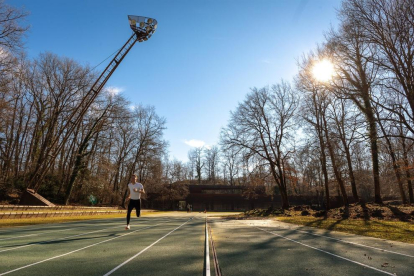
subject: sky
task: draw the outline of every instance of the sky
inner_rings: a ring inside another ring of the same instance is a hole
[[[6,0],[7,4],[17,7],[22,7],[30,13],[26,21],[30,26],[25,45],[29,58],[36,58],[40,53],[49,52],[71,58],[84,65],[96,66],[122,46],[132,34],[126,15],[137,15],[155,18],[158,22],[157,31],[148,41],[136,44],[124,59],[107,84],[131,101],[131,106],[139,104],[154,106],[158,115],[165,117],[167,122],[164,139],[169,142],[169,156],[185,162],[189,151],[194,146],[211,146],[218,143],[221,128],[227,125],[230,115],[253,87],[260,88],[278,83],[282,80],[291,81],[298,72],[297,60],[324,41],[324,33],[338,24],[336,13],[340,5],[340,0],[153,0]],[[109,58],[95,69],[101,72],[109,62]]]

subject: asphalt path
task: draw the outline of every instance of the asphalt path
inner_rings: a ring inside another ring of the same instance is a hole
[[[130,230],[125,230],[125,220],[121,218],[83,221],[0,229],[0,275],[185,275],[206,275],[206,264],[211,258],[211,275],[215,275],[214,262],[218,261],[222,275],[398,275],[414,275],[414,249],[413,245],[293,225],[271,220],[234,220],[210,217],[208,220],[217,255],[215,260],[212,254],[211,243],[206,243],[206,218],[204,214],[197,213],[191,214],[183,213],[179,215],[133,218]],[[211,252],[208,257],[204,252]]]
[[[378,239],[306,227],[301,227],[273,220],[240,220],[210,219],[210,224],[213,231],[213,237],[216,247],[219,264],[223,275],[365,275],[414,275],[414,246],[409,244],[394,242]]]
[[[15,234],[15,240],[10,232],[0,234],[0,275],[104,275],[127,260],[152,244],[153,253],[159,250],[158,245],[165,246],[174,242],[177,237],[172,231],[179,233],[178,237],[199,245],[198,251],[201,256],[193,269],[198,269],[199,274],[192,271],[187,275],[201,274],[203,269],[203,243],[197,242],[203,235],[203,231],[198,231],[200,235],[189,235],[189,228],[181,233],[176,228],[181,228],[188,224],[190,229],[194,230],[203,225],[203,220],[194,221],[190,218],[172,218],[165,217],[157,218],[136,219],[131,225],[131,230],[126,231],[123,220],[109,220],[92,223],[88,222],[86,226],[79,223],[66,223],[57,227],[51,227],[51,229],[35,228],[32,234],[29,226]],[[111,274],[132,268],[137,269],[152,271],[154,264],[141,262],[141,256],[138,256]],[[174,255],[174,250],[162,250],[176,257],[187,253],[182,251]],[[157,263],[160,270],[164,267],[162,261]],[[197,247],[189,247],[192,255],[196,257],[192,252]],[[166,271],[165,275],[171,275]],[[147,269],[146,265],[152,267]],[[162,255],[158,254],[154,258]]]

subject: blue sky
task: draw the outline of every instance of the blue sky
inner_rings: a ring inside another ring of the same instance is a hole
[[[296,61],[302,54],[316,48],[317,43],[323,42],[323,33],[337,24],[336,11],[340,6],[340,0],[253,0],[249,1],[239,0],[153,0],[149,1],[127,0],[70,0],[5,0],[12,6],[23,7],[30,12],[27,22],[31,27],[26,40],[26,51],[31,58],[48,51],[74,59],[82,64],[97,65],[125,43],[131,34],[127,19],[128,14],[145,16],[158,19],[158,30],[148,41],[135,45],[109,81],[108,85],[121,89],[122,94],[134,104],[154,105],[158,114],[166,118],[168,128],[165,132],[165,138],[169,143],[170,156],[186,162],[190,145],[200,144],[213,145],[218,143],[220,129],[227,124],[231,112],[253,87],[262,87],[274,84],[283,79],[291,81],[297,71]],[[109,60],[97,68],[102,71]]]

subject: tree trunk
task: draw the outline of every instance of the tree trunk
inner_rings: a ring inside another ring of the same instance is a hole
[[[368,123],[369,135],[370,145],[372,158],[373,170],[374,183],[375,203],[379,204],[383,204],[381,196],[380,184],[379,171],[378,142],[377,144],[378,139],[377,128],[373,110],[369,98],[365,97],[364,98],[365,112],[364,112]]]
[[[353,197],[356,202],[358,202],[360,201],[357,190],[356,186],[356,182],[354,174],[353,169],[352,161],[349,149],[348,147],[345,147],[346,156],[349,173],[351,185]]]
[[[275,169],[275,166],[271,160],[267,160],[271,162],[270,165],[272,174],[275,180],[278,185],[279,190],[281,195],[282,204],[282,208],[284,209],[288,209],[289,207],[289,203],[286,189],[286,185],[283,185],[283,183],[282,176],[278,177],[278,175]],[[279,172],[281,169],[282,168],[279,168]]]
[[[322,114],[324,126],[324,130],[326,141],[327,146],[330,154],[332,165],[334,171],[335,177],[339,186],[345,206],[347,207],[349,206],[349,202],[344,183],[338,168],[336,162],[335,154],[328,133],[328,128],[326,119],[324,115],[325,114]]]
[[[330,200],[329,185],[329,181],[327,169],[327,162],[325,148],[325,143],[322,132],[321,119],[320,115],[321,111],[321,106],[317,104],[316,99],[316,92],[313,92],[313,94],[312,98],[315,111],[316,123],[315,127],[318,134],[318,138],[321,152],[321,156],[320,161],[321,161],[322,171],[324,178],[324,182],[326,201],[326,210],[330,210]]]
[[[379,125],[381,129],[388,147],[389,152],[392,162],[394,172],[396,176],[401,198],[403,204],[407,204],[407,200],[406,196],[404,192],[403,183],[401,177],[400,169],[397,163],[396,157],[392,145],[381,121],[380,119],[379,121]],[[379,115],[377,112],[377,116],[379,119]]]
[[[408,160],[408,153],[406,148],[405,139],[406,138],[402,138],[403,153],[405,170],[406,174],[407,183],[409,195],[409,198],[410,204],[414,204],[414,199],[412,183],[411,179],[410,166]]]

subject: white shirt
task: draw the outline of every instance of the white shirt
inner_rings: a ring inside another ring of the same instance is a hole
[[[136,200],[140,199],[141,195],[139,192],[140,189],[144,189],[143,185],[141,183],[137,183],[133,184],[134,183],[130,183],[129,182],[128,187],[130,191],[130,199]]]

